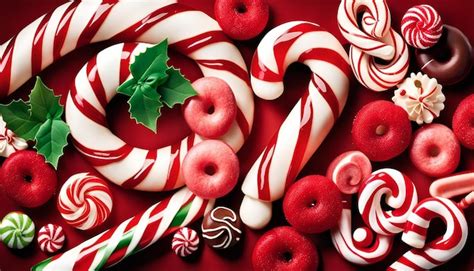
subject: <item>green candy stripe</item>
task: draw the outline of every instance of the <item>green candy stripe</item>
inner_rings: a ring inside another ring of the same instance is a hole
[[[25,214],[17,212],[13,212],[6,215],[2,221],[0,228],[0,235],[2,240],[4,244],[11,248],[17,249],[21,249],[27,246],[33,241],[35,233],[35,227],[33,221]]]

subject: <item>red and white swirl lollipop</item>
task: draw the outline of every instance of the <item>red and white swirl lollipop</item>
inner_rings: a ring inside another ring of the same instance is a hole
[[[266,99],[274,99],[280,96],[284,91],[283,78],[287,67],[294,62],[301,62],[309,66],[313,73],[307,89],[250,170],[246,177],[242,186],[242,190],[246,196],[241,204],[240,215],[244,223],[252,228],[263,228],[271,218],[272,208],[271,202],[281,198],[305,164],[317,149],[328,133],[344,107],[348,95],[350,71],[347,55],[342,46],[336,38],[317,24],[303,21],[293,21],[281,25],[268,32],[259,45],[253,59],[251,71],[251,80],[253,89],[257,96]]]
[[[420,201],[409,216],[401,240],[414,248],[407,252],[399,259],[390,266],[387,270],[428,270],[444,264],[460,252],[463,248],[466,242],[469,230],[467,222],[461,209],[452,200],[441,198],[428,198]],[[446,231],[443,236],[437,238],[426,244],[427,233],[431,220],[435,218],[440,218],[446,223]]]
[[[342,34],[352,45],[350,49],[350,62],[354,73],[359,82],[368,88],[375,91],[383,91],[395,86],[404,79],[409,65],[409,54],[408,49],[402,37],[391,28],[391,17],[387,3],[383,0],[378,1],[366,0],[342,0],[339,8],[337,17],[339,28]],[[358,17],[360,11],[363,11],[361,26],[359,26]],[[386,64],[376,62],[376,58],[384,60]]]
[[[38,233],[38,243],[40,248],[43,252],[52,253],[56,252],[62,248],[65,242],[65,236],[64,231],[62,227],[54,224],[47,224],[40,229]]]
[[[393,169],[381,169],[372,173],[372,175],[363,182],[359,190],[358,208],[363,219],[368,226],[377,233],[384,235],[393,235],[403,231],[408,216],[418,201],[417,191],[412,181],[402,173]],[[382,206],[382,199],[387,205],[394,210],[385,210]]]
[[[402,19],[401,26],[401,32],[406,42],[413,47],[420,49],[427,49],[435,45],[441,37],[443,30],[443,23],[439,14],[432,6],[425,4],[412,7],[406,12]]]
[[[176,255],[183,257],[189,256],[198,250],[199,246],[199,237],[196,231],[187,227],[183,227],[178,230],[174,235],[172,241],[172,248]]]
[[[72,176],[65,182],[60,191],[58,198],[58,210],[67,223],[76,228],[83,230],[91,229],[102,224],[109,216],[113,207],[112,195],[106,182],[100,178],[88,173],[80,173]]]

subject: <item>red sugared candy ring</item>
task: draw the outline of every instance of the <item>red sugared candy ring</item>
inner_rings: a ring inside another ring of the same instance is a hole
[[[183,108],[184,117],[191,130],[198,134],[207,138],[217,138],[225,134],[230,128],[236,117],[237,111],[237,107],[234,95],[228,84],[221,79],[214,77],[205,77],[197,80],[192,84],[198,95],[191,98],[186,102]]]
[[[299,232],[292,227],[284,226],[272,229],[259,238],[255,246],[252,255],[252,265],[254,271],[264,271],[268,270],[277,271],[312,271],[317,270],[319,263],[317,249],[310,239],[299,233]]]
[[[206,140],[192,147],[185,157],[183,164],[183,174],[187,187],[198,196],[205,199],[219,198],[229,193],[236,186],[239,175],[239,161],[235,153],[228,145],[221,141],[217,140]]]
[[[471,94],[463,100],[461,102],[458,106],[454,114],[452,123],[453,131],[456,136],[460,142],[463,146],[469,149],[474,150],[474,94]]]
[[[214,11],[216,19],[223,30],[230,38],[237,40],[248,40],[254,38],[262,32],[267,24],[269,16],[269,7],[266,0],[215,0]]]
[[[400,107],[388,101],[381,100],[370,103],[364,106],[357,114],[354,120],[352,130],[352,139],[357,148],[365,154],[373,161],[384,161],[389,160],[401,154],[408,146],[411,140],[412,128],[406,111]]]
[[[341,215],[343,206],[340,192],[336,185],[329,179],[324,176],[314,175],[310,175],[299,180],[290,187],[285,196],[283,203],[283,211],[288,222],[300,232],[309,233],[319,233],[336,226]]]
[[[3,189],[9,198],[15,201],[18,205],[30,208],[41,206],[49,200],[55,192],[57,184],[57,178],[55,170],[49,165],[45,161],[44,157],[31,150],[21,150],[9,156],[3,164],[0,176],[0,185]]]

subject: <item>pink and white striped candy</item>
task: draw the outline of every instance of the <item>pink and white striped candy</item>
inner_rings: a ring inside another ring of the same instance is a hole
[[[242,190],[246,196],[241,204],[240,215],[244,223],[252,228],[263,228],[271,218],[272,212],[271,202],[282,197],[302,168],[317,149],[328,133],[344,107],[348,95],[350,71],[347,55],[342,46],[334,36],[316,24],[303,21],[293,21],[281,25],[268,32],[260,43],[254,56],[251,69],[251,81],[253,89],[256,95],[265,99],[274,99],[280,96],[284,91],[283,78],[287,67],[294,62],[301,62],[309,66],[313,73],[308,88],[252,167],[248,173],[242,186]]]
[[[452,200],[441,198],[428,198],[419,202],[409,217],[402,236],[402,241],[415,248],[407,252],[399,259],[390,266],[387,270],[428,270],[441,265],[448,261],[460,252],[465,245],[469,231],[467,223],[462,210]],[[430,221],[438,216],[446,223],[446,231],[443,236],[437,238],[427,244],[426,243],[427,232],[430,224]]]
[[[326,176],[334,182],[342,193],[349,194],[353,194],[358,192],[361,184],[372,172],[372,168],[371,163],[368,157],[363,153],[359,151],[350,151],[342,154],[335,158],[328,167]]]
[[[360,213],[365,223],[378,234],[387,235],[393,235],[403,231],[407,218],[418,201],[417,191],[412,181],[404,174],[394,169],[390,169],[386,168],[375,171],[372,175],[363,182],[359,190],[358,207]],[[385,203],[394,210],[384,210],[382,203],[383,197],[385,197]]]
[[[420,49],[427,49],[435,45],[441,37],[443,30],[443,23],[439,14],[431,5],[423,4],[409,8],[403,17],[401,23],[401,32],[406,42],[413,47]]]
[[[47,224],[40,229],[38,233],[38,242],[40,249],[44,252],[50,253],[54,253],[62,248],[65,242],[65,236],[63,228],[61,226],[53,224]]]
[[[408,49],[402,37],[391,28],[391,18],[389,9],[387,3],[383,0],[371,1],[373,0],[342,0],[338,10],[337,17],[339,28],[343,36],[352,44],[350,50],[349,58],[354,73],[359,82],[369,89],[376,91],[383,91],[395,86],[404,79],[409,65],[409,54]],[[359,28],[358,19],[358,14],[363,11],[361,26]],[[376,63],[376,58],[384,60],[388,64]]]
[[[461,209],[467,208],[474,203],[474,171],[466,171],[449,176],[436,180],[431,184],[429,189],[431,196],[436,197],[450,198],[462,195],[466,195],[458,204]]]
[[[76,228],[83,230],[91,229],[100,225],[108,218],[111,212],[113,204],[111,193],[107,183],[100,178],[88,173],[80,173],[72,176],[64,183],[59,193],[57,206],[60,213],[67,223]]]
[[[364,227],[357,228],[353,233],[352,228],[352,219],[351,196],[345,195],[344,206],[342,214],[337,227],[331,229],[331,236],[333,244],[342,257],[353,263],[361,265],[366,265],[373,264],[382,260],[390,253],[393,242],[393,237],[390,236],[373,233],[371,229]]]
[[[172,241],[172,248],[176,255],[183,257],[187,257],[197,251],[199,247],[199,237],[196,231],[187,227],[183,227],[178,230],[174,235]]]

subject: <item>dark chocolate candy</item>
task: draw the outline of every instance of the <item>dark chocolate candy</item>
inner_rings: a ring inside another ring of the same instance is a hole
[[[228,208],[220,206],[215,208],[209,213],[204,217],[201,228],[204,241],[210,246],[216,249],[226,249],[233,246],[240,241],[242,234],[242,224],[239,216],[232,210]]]

